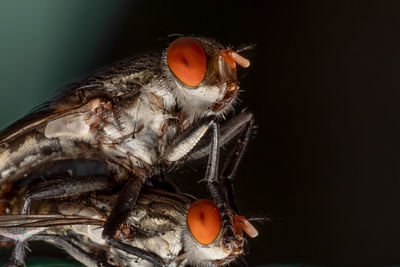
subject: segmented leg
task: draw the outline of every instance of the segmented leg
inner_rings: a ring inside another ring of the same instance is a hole
[[[222,216],[222,219],[226,228],[232,229],[232,225],[226,215],[226,202],[221,197],[221,187],[218,180],[219,142],[219,124],[216,118],[212,116],[202,121],[196,128],[186,131],[176,139],[170,147],[164,154],[164,158],[171,162],[178,161],[187,156],[210,129],[212,130],[211,152],[208,160],[206,178],[210,192]],[[108,242],[127,252],[150,261],[159,265],[162,263],[162,259],[156,255],[122,243],[114,238],[115,232],[126,219],[129,214],[133,209],[135,205],[143,183],[141,179],[132,177],[124,187],[117,199],[110,215],[104,226],[103,235]],[[75,183],[71,183],[67,181],[57,182],[52,183],[48,186],[42,186],[35,190],[31,190],[28,194],[24,205],[23,212],[28,213],[31,201],[34,200],[65,197],[93,191],[98,188],[93,189],[93,183],[89,181],[89,187],[81,183],[82,179],[74,179]],[[241,113],[223,126],[222,136],[221,140],[225,143],[233,138],[242,131],[247,122],[246,134],[251,126],[252,116],[248,113]],[[232,166],[231,173],[235,171],[248,140],[242,142],[239,140],[237,151],[239,156],[233,157],[235,162]],[[12,262],[23,262],[24,258],[24,253],[23,244],[17,244]],[[197,152],[201,155],[201,147]],[[99,189],[107,188],[109,184]],[[233,194],[231,193],[232,197],[227,199],[233,199]],[[233,190],[227,189],[228,192]]]
[[[23,208],[20,214],[29,214],[30,207],[33,200],[55,199],[69,197],[108,188],[110,185],[108,177],[104,176],[89,176],[85,177],[70,178],[63,180],[54,181],[47,183],[42,183],[28,191],[25,197]],[[9,262],[7,266],[17,266],[24,265],[25,259],[25,242],[17,241]]]
[[[114,206],[104,226],[103,237],[108,240],[113,240],[115,233],[120,226],[127,218],[130,213],[134,208],[141,188],[143,184],[142,180],[136,177],[132,177],[124,186],[114,204]],[[173,162],[181,160],[185,156],[192,150],[201,138],[205,135],[209,128],[215,129],[214,138],[218,143],[218,123],[215,117],[211,116],[202,121],[195,129],[191,129],[186,131],[174,140],[173,144],[169,148],[163,155],[165,160],[169,162]],[[216,165],[214,168],[211,168],[211,175],[215,176],[214,170],[216,169]],[[218,149],[218,144],[216,148]]]
[[[222,191],[222,186],[217,178],[218,174],[219,152],[219,127],[217,123],[211,124],[212,130],[212,134],[211,149],[207,167],[206,178],[208,183],[208,187],[216,205],[221,216],[222,228],[225,229],[224,238],[227,247],[229,246],[230,240],[234,238],[234,232],[232,222],[228,214],[228,205],[233,204],[236,210],[236,206],[233,193],[233,187],[231,181],[239,163],[249,139],[253,122],[252,116],[247,116],[248,121],[245,125],[245,130],[239,139],[233,154],[228,163],[221,178],[226,189]],[[225,193],[225,199],[222,198],[221,192]]]
[[[109,217],[104,226],[103,234],[106,240],[110,245],[151,262],[158,266],[162,266],[163,262],[161,258],[155,254],[141,249],[124,244],[117,240],[113,236],[116,231],[126,218],[125,214],[129,215],[135,205],[142,183],[140,179],[131,178],[120,193]],[[69,197],[97,190],[109,188],[109,183],[107,177],[99,176],[93,176],[89,177],[82,177],[60,181],[54,181],[44,184],[40,184],[28,191],[24,203],[23,214],[29,213],[30,206],[33,200],[37,200],[61,198]],[[18,266],[24,264],[25,256],[25,242],[17,242],[13,253],[7,266]],[[69,253],[78,253],[72,244],[68,244],[60,240],[60,246]],[[29,240],[48,240],[56,238],[61,238],[51,235],[35,235]],[[89,261],[85,255],[79,255],[79,261]],[[92,266],[98,266],[96,264]]]
[[[34,187],[28,191],[25,197],[24,204],[21,214],[29,214],[30,206],[33,200],[55,199],[59,198],[63,198],[80,195],[81,194],[91,192],[98,190],[102,190],[106,189],[110,187],[110,182],[108,176],[89,176],[69,178],[61,180],[57,180],[46,183],[42,183]]]
[[[183,158],[191,159],[203,157],[207,153],[209,157],[207,165],[207,169],[206,178],[210,192],[216,204],[222,206],[224,202],[221,197],[219,188],[218,173],[219,149],[220,143],[220,139],[225,143],[244,131],[244,136],[244,140],[239,140],[238,148],[234,153],[238,153],[235,157],[237,162],[230,167],[234,167],[231,173],[233,173],[242,156],[245,147],[247,143],[246,136],[250,134],[249,130],[252,126],[252,114],[248,112],[242,112],[225,123],[222,128],[222,136],[220,136],[219,124],[215,116],[210,116],[204,119],[193,129],[189,129],[185,131],[177,138],[173,142],[163,155],[164,159],[170,162],[175,162],[179,161]],[[209,146],[208,142],[200,142],[210,129],[212,135],[211,140],[210,151],[208,148]],[[196,145],[200,145],[197,149],[193,150]]]
[[[156,266],[164,266],[164,262],[161,257],[156,254],[152,252],[146,251],[142,249],[131,246],[121,242],[113,238],[107,237],[106,238],[107,243],[114,247],[115,248],[119,249],[129,254],[137,256],[141,258],[150,262]]]
[[[246,111],[242,111],[242,112],[228,120],[224,122],[220,125],[219,142],[220,148],[236,137],[240,134],[244,132],[247,127],[248,123],[253,120],[253,113]],[[198,143],[196,148],[192,152],[187,155],[186,161],[194,160],[198,159],[203,158],[209,155],[210,151],[210,140],[206,138],[202,138]]]
[[[209,190],[211,195],[214,200],[217,207],[223,205],[224,201],[221,197],[221,195],[218,178],[219,154],[219,126],[218,121],[214,120],[210,123],[210,127],[212,131],[212,137],[210,149],[210,155],[208,159],[207,165],[207,169],[205,179],[207,181]]]
[[[106,259],[102,260],[97,257],[90,255],[83,250],[72,242],[71,240],[64,236],[49,234],[38,234],[30,237],[29,241],[43,241],[50,242],[59,248],[65,251],[74,258],[86,266],[90,266],[97,267],[97,266],[104,267],[113,266],[107,263]]]
[[[127,218],[134,208],[139,194],[143,184],[142,180],[136,177],[131,177],[128,181],[124,186],[122,190],[118,195],[117,199],[115,200],[114,205],[108,218],[104,225],[103,237],[108,238],[114,238],[114,235],[121,225]]]
[[[128,253],[139,257],[152,263],[156,266],[163,266],[164,263],[161,257],[154,253],[146,251],[142,249],[131,246],[123,243],[115,238],[114,236],[116,232],[127,218],[132,211],[135,205],[143,184],[143,181],[137,178],[133,177],[124,185],[122,190],[119,194],[117,200],[115,201],[114,206],[107,220],[104,225],[103,236],[109,245],[124,251]]]
[[[25,242],[16,242],[10,258],[8,262],[2,266],[5,267],[15,267],[23,265],[25,265],[25,256],[26,256],[25,252],[25,248],[24,248],[26,244]]]
[[[254,121],[251,112],[245,116],[246,120],[245,127],[234,148],[228,160],[225,165],[222,173],[220,177],[221,187],[225,197],[225,200],[234,211],[238,214],[238,209],[236,203],[232,181],[242,157],[250,139]],[[224,225],[228,228],[226,232],[226,235],[234,238],[231,226],[230,221],[223,220]],[[245,266],[249,266],[242,256],[239,259],[241,265]],[[221,213],[221,217],[224,218],[227,214]],[[222,212],[226,211],[225,207],[221,207]],[[225,240],[229,240],[228,238]],[[245,245],[246,247],[247,241]]]
[[[178,163],[188,156],[199,142],[213,126],[215,124],[219,124],[215,116],[209,116],[204,119],[197,124],[196,127],[187,129],[180,134],[177,138],[175,138],[168,148],[163,152],[162,157],[166,162],[171,163]],[[209,147],[209,140],[206,140],[206,146]]]
[[[224,168],[220,179],[222,184],[223,190],[225,194],[226,199],[232,209],[236,212],[238,212],[236,202],[234,196],[234,192],[232,180],[235,173],[250,139],[254,122],[251,113],[250,116],[246,116],[246,119],[249,119],[245,125],[245,128],[240,137],[234,150]]]

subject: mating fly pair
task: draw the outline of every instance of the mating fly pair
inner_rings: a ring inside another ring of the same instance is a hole
[[[23,242],[42,240],[52,244],[64,250],[78,261],[87,266],[181,266],[188,264],[196,266],[207,266],[224,265],[236,260],[243,255],[245,243],[244,233],[251,237],[257,236],[257,231],[248,220],[241,216],[232,207],[236,207],[231,184],[231,180],[238,163],[238,158],[233,154],[224,171],[219,181],[223,186],[223,199],[229,204],[226,215],[234,227],[234,234],[233,239],[225,240],[221,223],[221,216],[212,201],[204,199],[197,200],[193,197],[186,194],[168,191],[160,183],[157,187],[151,186],[146,186],[141,190],[135,207],[126,220],[117,231],[118,239],[123,242],[115,245],[107,244],[102,236],[103,226],[112,209],[112,204],[118,196],[116,192],[99,192],[65,199],[47,200],[32,203],[30,214],[24,215],[11,213],[17,213],[23,205],[23,197],[26,193],[27,186],[14,184],[2,191],[2,195],[9,198],[0,199],[4,205],[3,209],[8,211],[6,215],[0,215],[0,236]],[[230,244],[231,249],[227,251],[222,244]]]
[[[172,42],[166,51],[156,54],[142,56],[120,62],[93,74],[81,81],[70,85],[63,89],[62,94],[49,102],[47,106],[37,110],[12,125],[0,133],[0,185],[18,182],[29,173],[48,167],[51,162],[82,158],[95,159],[104,163],[108,171],[107,175],[90,175],[65,179],[56,183],[45,184],[28,190],[21,213],[29,214],[31,201],[76,196],[95,191],[112,188],[119,184],[123,184],[104,225],[103,236],[109,244],[126,248],[116,237],[116,232],[135,207],[137,199],[143,185],[148,178],[157,176],[172,166],[176,166],[192,158],[209,156],[206,178],[209,190],[220,214],[226,243],[221,245],[227,250],[231,249],[228,241],[234,239],[234,227],[228,217],[228,205],[221,196],[222,189],[217,177],[219,146],[236,136],[242,136],[238,140],[238,156],[243,152],[252,123],[252,116],[248,113],[243,113],[219,126],[218,117],[229,110],[236,98],[239,87],[236,74],[236,63],[246,68],[250,63],[234,51],[226,48],[210,39],[181,37]],[[12,260],[15,265],[23,264],[24,252],[23,243],[18,242]],[[203,139],[211,131],[211,142]]]

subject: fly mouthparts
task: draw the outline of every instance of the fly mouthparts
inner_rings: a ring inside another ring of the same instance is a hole
[[[220,53],[224,60],[226,64],[227,64],[233,69],[237,68],[236,67],[236,63],[245,68],[246,68],[250,66],[250,61],[237,53],[234,51],[230,49],[222,49],[221,48]]]

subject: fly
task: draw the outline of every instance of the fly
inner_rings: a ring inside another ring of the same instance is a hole
[[[226,213],[226,203],[222,202],[217,176],[219,146],[240,132],[249,133],[252,123],[252,114],[242,113],[234,119],[229,120],[220,128],[217,118],[229,110],[236,98],[239,87],[236,74],[236,64],[246,68],[251,63],[236,52],[223,46],[215,41],[203,38],[181,37],[171,43],[164,53],[142,56],[120,62],[93,74],[80,82],[67,86],[62,94],[51,101],[46,108],[40,109],[16,122],[0,133],[0,184],[15,182],[35,170],[60,160],[82,158],[96,159],[104,163],[109,175],[101,176],[76,177],[28,194],[22,210],[22,214],[29,214],[31,200],[69,197],[112,187],[115,183],[124,184],[104,225],[103,235],[108,242],[115,242],[116,231],[134,208],[142,186],[149,177],[155,176],[163,171],[165,167],[176,165],[186,161],[199,143],[210,144],[211,150],[205,149],[196,150],[201,157],[209,154],[209,170],[206,175],[207,185],[220,214]],[[13,261],[18,265],[23,263],[18,255],[22,255],[23,244],[17,244],[17,255]],[[211,132],[211,143],[203,140],[207,132]],[[238,141],[238,146],[243,148],[245,138]],[[234,228],[227,219],[226,224]],[[53,188],[64,188],[57,191]]]
[[[186,194],[172,192],[159,188],[146,186],[141,192],[135,207],[116,231],[116,236],[121,242],[108,244],[102,235],[104,225],[112,210],[112,204],[118,196],[111,192],[93,193],[88,196],[82,196],[61,200],[47,200],[33,203],[29,215],[18,214],[0,215],[0,235],[7,238],[23,242],[35,240],[42,240],[60,247],[80,262],[88,266],[150,266],[154,265],[177,266],[183,266],[189,264],[196,266],[207,266],[224,265],[236,260],[243,254],[245,239],[244,233],[251,237],[257,236],[257,231],[248,220],[238,214],[235,210],[232,188],[229,184],[238,163],[237,158],[233,157],[225,170],[220,182],[224,185],[223,199],[229,204],[226,214],[222,215],[212,201],[204,199],[197,200],[193,197]],[[11,192],[3,192],[13,197],[7,199],[9,212],[18,212],[23,204],[23,197],[26,193],[27,186],[20,188],[16,187]],[[226,216],[234,227],[233,236],[228,237],[224,234],[226,231],[222,216]],[[104,261],[100,255],[105,255]],[[225,244],[229,244],[228,250]]]

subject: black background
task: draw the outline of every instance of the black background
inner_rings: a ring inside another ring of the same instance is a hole
[[[175,33],[200,35],[212,37],[224,43],[239,46],[243,44],[256,44],[256,48],[246,54],[252,64],[241,80],[241,107],[247,107],[254,112],[258,129],[238,173],[236,185],[240,208],[246,217],[269,217],[271,221],[256,225],[261,235],[250,242],[250,253],[246,258],[251,265],[271,263],[354,264],[381,264],[400,263],[400,218],[398,213],[400,181],[399,148],[399,111],[400,91],[399,73],[400,23],[398,2],[365,2],[309,1],[300,3],[288,1],[243,2],[223,1],[185,1],[157,3],[143,1],[133,5],[106,60],[119,58],[136,51],[144,51],[160,45],[153,40]]]
[[[248,44],[255,44],[256,48],[243,54],[251,60],[250,68],[242,71],[240,103],[236,110],[246,107],[255,114],[257,130],[243,161],[235,182],[239,205],[243,215],[249,218],[271,218],[263,223],[253,222],[260,233],[257,238],[250,240],[250,251],[246,258],[250,264],[295,263],[346,265],[361,264],[368,265],[400,263],[400,217],[398,212],[400,181],[400,138],[399,118],[400,84],[399,79],[400,63],[400,3],[395,1],[343,1],[259,1],[138,1],[121,4],[120,26],[113,34],[110,46],[99,54],[96,65],[100,66],[134,54],[164,47],[169,33],[212,37],[221,42],[239,47]]]

